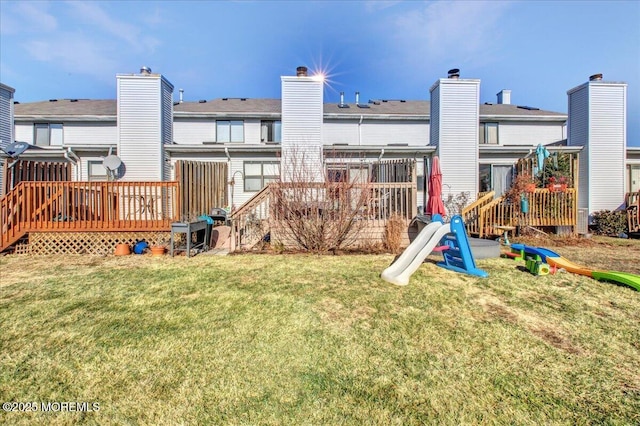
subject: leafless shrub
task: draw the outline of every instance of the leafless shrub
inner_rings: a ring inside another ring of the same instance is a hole
[[[292,244],[303,250],[320,253],[341,249],[353,244],[366,224],[365,215],[371,199],[371,186],[367,173],[350,173],[346,166],[343,174],[335,170],[327,172],[315,156],[311,156],[312,161],[302,153],[290,154],[287,157],[287,164],[283,163],[282,180],[272,186],[272,215],[287,245]]]
[[[389,219],[386,224],[384,234],[384,245],[386,249],[395,254],[400,252],[401,245],[402,241],[402,234],[405,229],[405,220],[401,215],[397,214],[393,214]]]

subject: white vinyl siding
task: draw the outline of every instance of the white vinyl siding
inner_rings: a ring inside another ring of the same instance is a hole
[[[588,208],[590,214],[603,209],[614,210],[623,205],[625,180],[624,173],[626,142],[626,84],[595,81],[586,83],[569,91],[569,118],[568,141],[569,145],[584,146],[579,157],[579,207]]]
[[[28,143],[33,145],[34,130],[33,123],[15,123],[14,129],[15,131],[14,136],[14,140]]]
[[[626,86],[605,84],[590,84],[590,140],[589,144],[591,159],[590,169],[591,177],[591,210],[596,211],[604,209],[614,210],[620,207],[624,201],[624,168],[626,151]]]
[[[546,122],[542,123],[520,122],[500,122],[499,127],[499,145],[519,145],[536,146],[539,144],[545,145],[562,141],[565,137],[565,127],[563,122]]]
[[[82,123],[65,122],[64,129],[64,142],[65,146],[73,146],[98,145],[105,146],[117,144],[117,126],[115,120],[113,123],[91,122],[80,122]]]
[[[215,121],[211,119],[188,119],[180,118],[178,119],[174,119],[174,140],[176,144],[197,145],[201,144],[204,142],[215,142]]]
[[[258,119],[244,119],[244,144],[262,144],[261,139],[261,121]]]
[[[325,120],[323,124],[323,145],[330,145],[339,144],[358,145],[359,143],[358,128],[358,121],[346,120]]]
[[[429,139],[429,125],[425,122],[398,122],[392,121],[390,122],[381,120],[369,121],[364,120],[362,126],[362,145],[386,145],[391,144],[424,146],[428,145]]]
[[[443,177],[443,192],[445,197],[449,194],[455,196],[463,192],[468,193],[470,201],[475,201],[478,189],[479,92],[480,84],[479,80],[464,80],[440,79],[432,89],[432,121],[431,125],[432,133],[432,144],[434,129],[437,125],[437,143]],[[433,93],[439,88],[435,103]],[[434,110],[437,110],[437,124],[434,119]]]
[[[165,111],[167,106],[173,107],[171,103],[167,104],[167,91],[173,90],[171,86],[158,75],[133,76],[125,75],[118,75],[118,153],[124,164],[126,171],[122,179],[129,181],[161,181],[164,177],[164,145],[171,136],[171,132],[167,128],[164,122],[171,114]]]
[[[322,157],[323,96],[323,82],[311,77],[282,77],[282,180],[289,180],[293,178],[314,181],[322,181],[324,176]]]
[[[323,145],[330,145],[338,144],[383,146],[391,144],[415,146],[423,147],[429,144],[429,122],[425,121],[387,121],[379,119],[371,119],[363,118],[361,125],[358,120],[325,120],[323,127]]]

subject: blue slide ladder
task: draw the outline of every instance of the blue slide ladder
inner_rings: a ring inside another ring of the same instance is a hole
[[[443,252],[444,261],[438,263],[438,266],[457,272],[478,276],[484,278],[488,277],[488,273],[483,270],[477,268],[471,250],[463,221],[461,216],[457,215],[452,217],[450,225],[452,231],[443,238],[441,244],[449,246],[447,250]]]

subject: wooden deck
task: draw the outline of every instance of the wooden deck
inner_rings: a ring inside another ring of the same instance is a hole
[[[356,243],[380,242],[388,220],[394,214],[402,216],[408,228],[411,221],[417,214],[417,193],[415,182],[402,182],[390,183],[369,183],[361,185],[354,185],[350,190],[355,198],[362,197],[362,191],[366,192],[367,203],[357,215],[357,221],[363,221]],[[274,194],[280,183],[270,183],[231,215],[232,225],[232,234],[231,247],[232,251],[250,249],[262,240],[269,233],[271,241],[278,241],[287,246],[287,236],[283,234],[282,227],[276,214]],[[308,184],[311,189],[315,184]]]
[[[498,228],[507,226],[524,227],[572,227],[573,232],[577,223],[577,191],[573,188],[569,188],[562,192],[539,188],[532,192],[523,194],[528,204],[528,213],[521,212],[521,206],[512,204],[502,197],[493,198],[494,193],[488,193],[481,197],[474,203],[463,210],[463,217],[469,234],[479,236],[480,238],[500,235],[503,231]]]
[[[177,182],[46,182],[22,181],[0,199],[0,252],[6,249],[30,232],[42,232],[147,231],[168,231],[172,222],[179,219],[180,205]]]
[[[629,232],[634,233],[640,233],[640,191],[636,192],[626,194],[625,201],[627,215],[628,227]]]

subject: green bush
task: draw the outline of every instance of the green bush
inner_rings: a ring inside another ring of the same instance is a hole
[[[619,211],[601,210],[593,214],[594,225],[594,229],[597,234],[612,236],[617,236],[624,232],[627,232],[627,217],[625,211]]]

